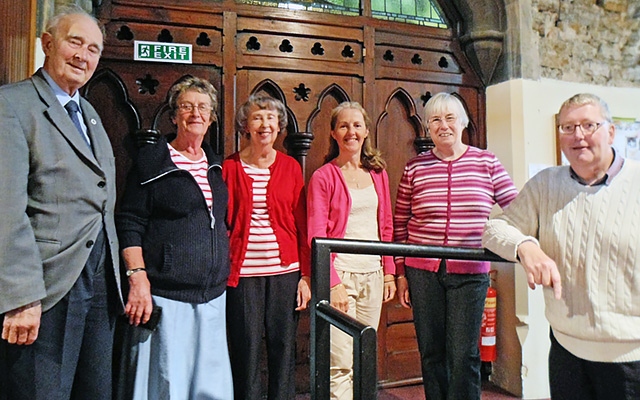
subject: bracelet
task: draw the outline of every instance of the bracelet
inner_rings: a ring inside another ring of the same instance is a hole
[[[145,271],[145,268],[135,268],[131,269],[128,269],[126,272],[126,276],[129,277],[130,277],[137,272],[144,271]]]
[[[338,284],[330,288],[330,291],[332,291],[340,286],[344,286],[343,287],[345,286],[341,283]]]
[[[396,279],[406,279],[406,276],[404,275],[398,275],[397,274]]]
[[[391,278],[393,279],[385,279],[384,282],[385,283],[395,282],[395,278]]]

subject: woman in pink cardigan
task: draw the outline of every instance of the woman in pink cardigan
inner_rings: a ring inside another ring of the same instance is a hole
[[[392,213],[386,164],[382,159],[378,150],[372,147],[369,138],[369,119],[365,110],[357,102],[343,102],[331,112],[331,131],[329,152],[322,167],[315,171],[308,184],[308,240],[316,237],[392,241]],[[396,290],[394,277],[395,267],[392,256],[333,254],[330,268],[331,280],[331,305],[363,323],[377,328],[383,303],[393,299]],[[352,338],[332,326],[331,335],[331,399],[352,399]]]

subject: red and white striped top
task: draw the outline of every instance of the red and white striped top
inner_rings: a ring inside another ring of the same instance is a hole
[[[294,271],[298,269],[298,262],[288,266],[282,266],[279,247],[271,222],[267,202],[267,189],[271,175],[269,169],[256,168],[243,162],[242,165],[245,172],[252,180],[252,199],[253,205],[251,215],[247,249],[244,256],[240,272],[240,277],[251,277],[275,275]]]
[[[208,162],[206,155],[203,151],[203,156],[201,159],[194,161],[187,158],[169,144],[168,146],[172,162],[180,169],[188,171],[195,179],[203,194],[207,205],[210,211],[212,208],[213,198],[211,188],[207,178]]]

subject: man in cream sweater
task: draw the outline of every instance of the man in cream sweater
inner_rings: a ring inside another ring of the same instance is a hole
[[[565,101],[560,108],[557,126],[561,148],[571,165],[546,169],[532,178],[504,213],[486,224],[482,245],[504,258],[522,263],[530,287],[544,285],[547,318],[551,327],[551,347],[549,357],[549,372],[552,399],[640,399],[640,163],[617,154],[612,147],[615,130],[607,104],[594,94],[578,94]]]

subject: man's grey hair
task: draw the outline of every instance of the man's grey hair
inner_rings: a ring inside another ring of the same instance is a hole
[[[106,34],[105,29],[101,22],[81,7],[80,6],[71,4],[63,7],[59,8],[55,15],[50,18],[47,22],[44,31],[50,34],[55,38],[57,37],[58,29],[61,22],[66,18],[72,15],[80,15],[85,16],[93,20],[102,32],[103,38]]]
[[[607,103],[599,97],[593,94],[589,93],[580,93],[573,96],[564,102],[560,107],[559,114],[565,109],[578,106],[582,106],[590,104],[597,106],[600,108],[602,116],[607,122],[612,123],[612,117]]]

